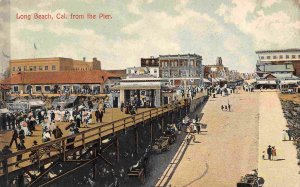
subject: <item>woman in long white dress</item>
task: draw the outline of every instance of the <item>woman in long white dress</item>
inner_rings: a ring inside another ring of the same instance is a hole
[[[29,131],[27,122],[23,121],[21,125],[21,127],[24,131],[25,136],[31,136],[31,132]]]

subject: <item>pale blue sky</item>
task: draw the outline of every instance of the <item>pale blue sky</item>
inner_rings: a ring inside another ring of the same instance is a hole
[[[196,53],[202,55],[204,64],[213,64],[218,56],[222,56],[224,65],[243,72],[253,72],[256,60],[255,50],[264,49],[299,48],[300,40],[300,0],[175,0],[127,0],[123,1],[115,0],[50,0],[46,1],[36,0],[27,1],[19,0],[11,0],[11,58],[32,58],[34,54],[33,42],[37,47],[35,57],[45,57],[60,56],[78,59],[85,57],[89,60],[95,56],[102,61],[102,66],[106,69],[116,69],[131,66],[139,66],[141,57],[157,56],[163,54]],[[68,14],[107,13],[113,17],[109,20],[42,20],[16,20],[16,13],[23,14],[32,14],[36,12],[55,14],[59,12]]]

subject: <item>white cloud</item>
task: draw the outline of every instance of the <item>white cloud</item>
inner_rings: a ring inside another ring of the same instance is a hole
[[[45,1],[39,1],[41,2],[37,4],[37,7],[42,8],[48,7],[53,5],[56,1],[57,0],[49,0]]]
[[[127,8],[128,12],[132,13],[133,14],[140,15],[142,14],[142,10],[141,10],[143,5],[145,5],[150,4],[154,2],[154,0],[132,0],[130,1],[132,2],[128,3]]]
[[[262,2],[262,6],[265,7],[270,7],[275,4],[278,3],[279,3],[283,0],[263,0]]]
[[[222,4],[216,12],[218,15],[223,16],[225,22],[234,24],[239,30],[251,37],[256,48],[279,48],[296,47],[295,45],[300,43],[299,36],[300,24],[300,20],[293,20],[287,13],[282,11],[276,12],[272,12],[265,15],[265,9],[258,9],[257,5],[254,0],[250,1],[244,1],[232,0],[232,6]],[[263,7],[269,7],[276,3],[280,3],[280,0],[265,0],[261,3]]]
[[[224,17],[225,22],[229,23],[233,23],[237,25],[244,25],[246,22],[248,14],[253,13],[255,9],[256,5],[256,1],[254,0],[246,0],[248,1],[240,0],[232,0],[232,6],[229,6],[222,3],[219,8],[216,12],[218,15]]]

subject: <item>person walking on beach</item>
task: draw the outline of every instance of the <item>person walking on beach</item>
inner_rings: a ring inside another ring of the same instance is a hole
[[[198,122],[196,122],[197,134],[200,134],[201,130],[200,123]]]
[[[272,160],[278,160],[276,158],[277,154],[275,146],[273,146],[272,149]]]
[[[224,110],[224,106],[222,104],[221,108],[222,112]]]
[[[271,161],[272,150],[271,146],[269,144],[267,151],[269,161],[270,159]]]
[[[289,136],[289,140],[290,142],[292,138],[292,134],[291,130],[287,130],[288,138]]]
[[[231,106],[232,105],[228,104],[228,110],[230,113]]]
[[[282,140],[285,141],[286,141],[286,134],[287,136],[286,130],[283,130],[282,133]]]

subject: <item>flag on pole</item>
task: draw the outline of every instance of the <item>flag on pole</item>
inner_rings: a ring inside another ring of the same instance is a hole
[[[34,42],[34,49],[37,50],[36,44]]]
[[[10,56],[4,53],[3,49],[2,51],[2,55],[7,58],[10,58]]]

